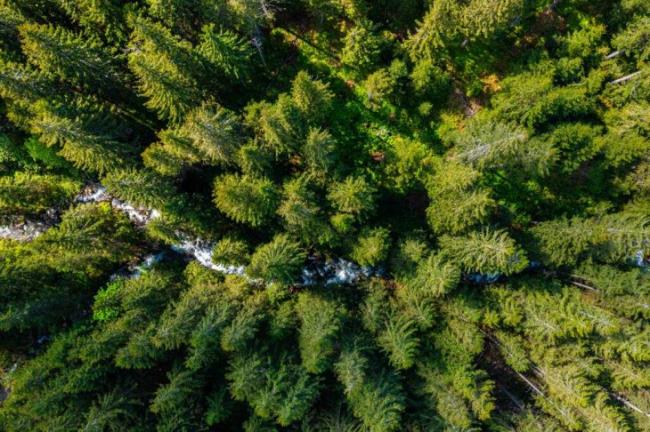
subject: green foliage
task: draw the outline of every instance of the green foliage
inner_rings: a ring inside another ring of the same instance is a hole
[[[461,4],[452,0],[444,0],[432,4],[415,31],[407,41],[406,48],[413,59],[434,59],[436,50],[463,44],[468,41],[489,39],[506,30],[515,18],[523,12],[524,3],[520,0],[474,0]]]
[[[168,29],[161,25],[142,18],[136,18],[133,23],[133,28],[130,45],[131,49],[128,57],[129,67],[138,80],[138,92],[147,99],[146,106],[158,113],[159,117],[177,123],[192,107],[197,105],[200,99],[200,92],[196,81],[192,73],[197,68],[196,61],[191,52],[191,46],[186,42],[179,41]]]
[[[309,130],[302,152],[304,156],[307,167],[317,175],[325,176],[333,167],[335,160],[336,141],[329,131],[315,128]]]
[[[218,209],[235,221],[248,224],[254,227],[259,226],[268,221],[275,211],[278,201],[278,194],[276,188],[270,180],[262,178],[257,178],[227,174],[216,179],[214,185],[214,201]]]
[[[1,289],[0,294],[4,305],[0,313],[0,327],[2,331],[46,326],[84,308],[103,277],[128,260],[136,250],[137,236],[127,218],[121,214],[114,213],[109,205],[83,205],[71,209],[65,213],[59,226],[51,229],[27,245],[12,244],[2,245],[1,252],[4,258],[0,270]]]
[[[291,92],[291,98],[296,108],[305,120],[317,123],[322,120],[328,109],[334,96],[326,84],[321,81],[311,78],[306,72],[302,71],[297,74],[292,83]]]
[[[111,58],[96,39],[77,35],[63,28],[44,25],[30,24],[26,23],[19,27],[23,51],[31,63],[47,75],[52,75],[76,85],[83,85],[88,87],[117,85],[120,79],[112,63]]]
[[[26,150],[31,158],[40,163],[41,163],[50,169],[69,169],[70,165],[67,161],[57,154],[55,150],[40,143],[38,139],[33,136],[24,142]]]
[[[435,233],[461,233],[476,225],[487,221],[489,215],[495,204],[488,191],[476,185],[479,173],[468,166],[452,162],[443,170],[438,171],[428,179],[427,184],[428,195],[431,199],[431,203],[427,210],[427,220]]]
[[[375,189],[372,185],[368,183],[364,177],[347,177],[343,182],[332,184],[327,198],[338,211],[352,215],[358,218],[366,215],[374,210],[375,193]]]
[[[456,157],[464,163],[484,168],[493,168],[501,165],[517,157],[524,152],[522,148],[528,138],[526,132],[518,127],[496,122],[475,116],[453,140],[458,153]]]
[[[650,275],[650,126],[650,9],[644,0],[551,1],[539,0],[227,0],[0,0],[0,431],[360,431],[627,432],[648,430],[650,372]],[[96,194],[75,195],[102,185]]]
[[[301,418],[310,406],[316,394],[318,383],[302,369],[288,358],[275,360],[267,356],[255,354],[243,354],[235,358],[227,375],[230,385],[230,390],[235,400],[245,400],[249,402],[258,416],[267,419],[275,418],[280,425],[287,425]]]
[[[430,60],[421,60],[416,63],[410,76],[413,88],[417,95],[436,100],[441,100],[447,95],[450,89],[450,77]]]
[[[296,304],[296,311],[301,321],[299,340],[300,353],[304,368],[311,373],[324,373],[331,365],[332,356],[335,352],[335,342],[341,329],[344,311],[341,305],[315,294],[306,292],[301,293]]]
[[[259,247],[252,256],[250,265],[247,270],[251,277],[257,278],[261,278],[268,282],[274,281],[284,283],[289,283],[293,282],[299,273],[306,257],[305,253],[298,243],[292,240],[286,235],[277,235],[271,242]]]
[[[249,259],[248,245],[243,241],[228,237],[227,237],[220,240],[215,246],[212,253],[212,261],[216,263],[221,263],[227,265],[244,265]]]
[[[122,141],[121,123],[109,113],[89,101],[84,100],[71,104],[73,106],[52,106],[41,100],[34,106],[35,116],[31,124],[31,130],[40,136],[40,141],[50,147],[56,146],[60,147],[59,154],[79,168],[93,172],[104,173],[118,167],[124,167],[130,151],[129,146]]]
[[[189,140],[200,161],[213,164],[221,163],[225,164],[232,163],[238,150],[242,143],[242,135],[237,117],[231,112],[218,105],[212,104],[203,104],[202,106],[189,113],[178,132],[179,136]]]
[[[404,395],[396,380],[396,375],[384,373],[370,374],[365,371],[368,360],[358,351],[347,350],[342,352],[339,361],[334,365],[339,380],[344,387],[347,400],[355,416],[360,419],[369,430],[378,432],[399,430],[400,425],[400,417],[404,407]]]
[[[79,182],[59,176],[30,174],[22,172],[15,172],[13,176],[6,176],[0,177],[0,215],[31,214],[40,213],[52,207],[62,206],[72,199],[80,189]]]
[[[381,37],[375,33],[372,27],[372,22],[364,21],[351,28],[346,34],[343,42],[344,46],[341,52],[341,61],[348,66],[359,71],[359,73],[363,74],[373,69],[377,62],[382,49],[383,41]]]
[[[278,156],[290,154],[297,151],[306,139],[309,132],[308,126],[316,126],[323,121],[325,115],[329,111],[333,95],[327,84],[312,78],[305,72],[301,70],[296,76],[292,82],[290,93],[281,93],[274,103],[263,102],[249,105],[246,119],[248,124],[258,132],[265,146]]]
[[[455,288],[460,280],[460,272],[457,266],[449,262],[445,262],[440,255],[431,255],[426,259],[421,261],[417,267],[414,277],[408,284],[409,288],[426,296],[438,297],[446,294]]]
[[[162,178],[149,171],[123,170],[113,171],[103,178],[102,182],[106,187],[109,192],[122,199],[140,206],[156,208],[161,208],[172,199],[174,192],[173,187]]]
[[[454,237],[446,236],[441,238],[440,242],[443,253],[449,259],[460,264],[463,269],[470,272],[487,273],[502,273],[507,275],[516,273],[526,268],[528,261],[525,254],[505,231],[482,231],[472,233],[465,237]]]
[[[209,24],[203,27],[200,45],[197,47],[200,54],[206,59],[210,66],[218,70],[227,77],[233,79],[243,79],[248,77],[251,64],[252,51],[250,45],[242,38],[227,30],[223,30],[217,31],[214,24]]]
[[[371,266],[379,264],[387,258],[390,246],[390,239],[388,230],[381,228],[375,228],[362,231],[359,236],[355,245],[352,250],[351,255],[354,261],[363,266]]]
[[[107,40],[123,41],[126,36],[124,18],[119,3],[112,0],[103,0],[99,1],[91,0],[55,0],[60,6],[71,18],[75,22],[88,31],[97,33],[100,36],[104,36]]]
[[[387,352],[391,365],[398,369],[408,369],[413,365],[418,353],[419,339],[417,333],[417,328],[414,323],[408,316],[404,315],[397,311],[392,314],[386,323],[385,328],[378,337],[378,344]]]
[[[627,55],[632,56],[640,63],[645,62],[650,59],[650,52],[648,49],[646,42],[650,34],[650,18],[646,16],[639,16],[631,22],[629,26],[622,33],[618,34],[612,42],[612,44],[615,48],[626,51]]]
[[[331,239],[333,235],[332,231],[322,216],[322,212],[317,203],[316,194],[312,191],[312,187],[306,177],[301,177],[289,181],[284,184],[282,202],[276,213],[283,218],[288,232],[293,233],[306,244],[327,244]]]

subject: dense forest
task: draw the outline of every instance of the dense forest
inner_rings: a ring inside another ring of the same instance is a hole
[[[206,431],[467,432],[650,431],[650,1],[637,0],[0,0],[0,432]]]

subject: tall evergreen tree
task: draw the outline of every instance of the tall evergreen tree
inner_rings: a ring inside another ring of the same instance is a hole
[[[190,43],[177,39],[166,27],[143,18],[139,17],[134,19],[130,45],[131,49],[128,57],[129,67],[138,79],[138,85],[139,93],[147,99],[146,106],[157,112],[160,118],[174,122],[179,122],[186,113],[200,102],[201,92],[196,79],[196,73],[199,69],[198,60],[194,57]]]
[[[35,117],[32,121],[31,126],[32,131],[40,136],[43,143],[49,146],[60,146],[60,154],[76,166],[95,172],[103,173],[124,165],[129,149],[127,145],[119,140],[120,135],[119,124],[91,101],[81,101],[73,105],[73,110],[63,106],[53,106],[41,100],[34,108]]]
[[[229,174],[215,179],[214,192],[214,200],[218,209],[234,220],[243,223],[256,227],[269,220],[275,212],[277,206],[278,194],[276,188],[269,179],[259,179]]]
[[[30,62],[46,74],[54,76],[67,81],[74,85],[79,85],[91,89],[98,86],[106,88],[119,86],[120,78],[111,58],[106,54],[104,49],[97,39],[75,34],[63,28],[27,23],[19,27],[22,46],[22,50]]]

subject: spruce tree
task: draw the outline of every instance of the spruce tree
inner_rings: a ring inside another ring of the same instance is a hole
[[[399,0],[140,0],[0,0],[0,430],[5,431],[200,431],[204,430],[405,431],[644,431],[649,429],[650,245],[650,127],[649,8],[646,1]]]
[[[119,87],[120,77],[110,57],[100,43],[94,38],[75,34],[63,28],[29,23],[19,27],[23,52],[31,63],[47,75],[54,76],[67,81],[74,85],[78,85],[90,88],[101,86],[105,88],[110,87]]]
[[[235,221],[248,224],[254,227],[259,226],[270,219],[276,210],[278,197],[278,192],[272,182],[268,179],[228,174],[216,179],[214,186],[214,201],[218,209]]]
[[[6,176],[0,177],[0,215],[34,214],[44,212],[50,208],[65,205],[80,190],[80,184],[72,179],[50,175],[40,175],[21,172],[15,172],[13,176]]]
[[[210,24],[203,27],[201,37],[201,43],[197,46],[198,51],[212,69],[213,68],[218,71],[226,77],[232,80],[243,80],[248,78],[252,64],[252,58],[253,54],[251,45],[245,39],[230,31],[226,30],[217,30],[214,24]]]
[[[302,364],[309,373],[322,373],[332,366],[332,360],[335,353],[335,341],[342,326],[342,321],[344,317],[344,310],[340,304],[319,295],[306,292],[300,295],[296,304],[296,311],[301,321],[299,341]]]
[[[286,182],[283,191],[282,202],[276,212],[284,219],[288,231],[293,233],[305,243],[310,244],[326,244],[331,240],[333,233],[331,229],[322,216],[322,212],[318,204],[317,198],[312,186],[306,177],[300,177]]]
[[[300,245],[285,235],[278,235],[269,243],[262,245],[253,253],[248,271],[250,276],[256,278],[260,278],[268,282],[278,282],[287,284],[295,281],[299,273],[306,256]]]
[[[31,123],[31,130],[40,136],[42,142],[49,146],[56,146],[60,148],[59,154],[71,162],[76,166],[94,172],[103,173],[124,165],[130,148],[123,142],[119,141],[120,135],[119,125],[91,101],[80,101],[73,105],[73,111],[63,106],[53,106],[41,100],[34,108],[35,116]]]
[[[171,32],[164,26],[139,17],[134,19],[130,45],[131,49],[128,57],[129,67],[138,79],[138,92],[147,99],[146,106],[157,112],[160,118],[179,123],[184,114],[200,102],[201,94],[195,75],[198,68],[198,63],[192,52],[190,44],[173,36]]]
[[[459,264],[465,271],[482,273],[486,274],[493,273],[503,273],[507,275],[518,272],[526,268],[528,261],[525,254],[511,237],[505,231],[487,231],[473,232],[468,237],[455,237],[445,236],[440,239],[441,247],[444,255]]]

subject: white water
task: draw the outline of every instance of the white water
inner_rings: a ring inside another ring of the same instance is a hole
[[[19,222],[12,222],[6,225],[0,226],[0,239],[8,239],[20,241],[29,241],[35,238],[47,230],[52,225],[41,221],[36,221],[26,220]]]
[[[648,260],[646,259],[645,252],[644,250],[638,250],[633,258],[633,261],[635,265],[641,268],[647,268],[649,264]]]
[[[111,197],[108,193],[105,187],[104,187],[99,184],[92,184],[85,187],[80,194],[75,197],[74,202],[83,203],[92,203],[96,202],[107,201],[111,199]]]
[[[103,186],[99,184],[89,184],[73,199],[74,203],[82,204],[102,202],[110,202],[112,207],[125,213],[129,219],[137,225],[142,226],[151,220],[160,216],[159,210],[135,207],[124,201],[118,199],[111,196]],[[0,239],[10,239],[20,241],[30,241],[42,234],[55,224],[57,223],[59,218],[55,209],[49,209],[43,217],[31,219],[11,221],[5,225],[0,225]]]
[[[329,285],[334,284],[350,284],[379,273],[370,268],[363,268],[349,261],[340,258],[322,262],[311,257],[309,263],[303,270],[299,281],[300,285],[307,286],[322,283]],[[161,215],[158,210],[132,206],[127,202],[112,197],[101,184],[96,183],[88,185],[74,198],[73,202],[80,204],[103,202],[110,202],[112,207],[125,213],[134,224],[142,226]],[[202,265],[213,270],[226,274],[238,275],[247,278],[245,266],[235,266],[212,262],[213,244],[198,238],[191,238],[183,235],[183,241],[170,247],[176,252],[193,257]],[[48,221],[24,221],[12,225],[0,226],[0,238],[9,238],[22,241],[30,241],[47,230],[57,222],[57,216],[52,214]],[[163,253],[146,256],[140,265],[130,268],[122,272],[136,277],[142,272],[162,259]]]
[[[351,284],[363,279],[376,275],[381,275],[382,271],[366,267],[361,267],[349,261],[339,258],[323,261],[310,257],[309,262],[303,270],[298,285],[307,286],[322,283],[326,285],[341,284]],[[132,206],[127,202],[112,197],[101,184],[95,183],[87,186],[72,200],[76,203],[110,202],[112,207],[125,213],[134,224],[142,226],[161,215],[158,210]],[[213,244],[198,238],[191,238],[184,235],[183,241],[170,247],[176,252],[193,257],[203,266],[222,273],[247,277],[245,267],[212,262]],[[18,221],[0,227],[0,239],[11,239],[21,241],[29,241],[37,237],[57,222],[56,210],[50,209],[40,220],[28,220]],[[130,274],[137,276],[145,269],[150,267],[162,258],[163,253],[155,255],[150,255],[145,258],[142,264],[129,270]],[[476,283],[493,283],[499,279],[500,275],[496,274],[481,275],[477,274],[469,274],[467,279]],[[648,264],[643,250],[639,250],[633,258],[633,262],[639,267],[646,268]]]
[[[330,260],[323,262],[316,261],[314,258],[310,258],[310,263],[302,272],[300,284],[306,286],[322,283],[327,285],[340,284],[350,284],[375,275],[380,275],[381,271],[376,270],[369,267],[361,267],[351,262],[341,258]]]
[[[145,225],[151,220],[160,217],[160,212],[155,209],[150,209],[142,207],[135,207],[128,203],[113,197],[107,192],[106,188],[99,184],[92,184],[85,187],[83,191],[74,199],[74,202],[81,203],[86,203],[105,202],[110,201],[112,207],[125,213],[131,221],[138,225]]]
[[[172,246],[172,249],[176,252],[192,256],[202,265],[213,270],[221,272],[225,274],[231,274],[245,276],[245,266],[235,266],[216,263],[212,262],[212,257],[213,245],[199,238],[195,239],[189,239],[185,239],[180,243]]]
[[[327,285],[336,284],[350,284],[379,273],[379,272],[367,267],[362,268],[351,262],[340,258],[323,262],[318,261],[310,256],[310,261],[307,266],[303,269],[298,284],[304,286],[308,286],[323,283]],[[246,266],[235,266],[212,262],[212,254],[214,245],[201,239],[189,239],[185,239],[180,243],[172,246],[172,249],[177,252],[194,257],[201,265],[211,269],[225,274],[242,276],[250,280],[252,280],[246,273]]]

